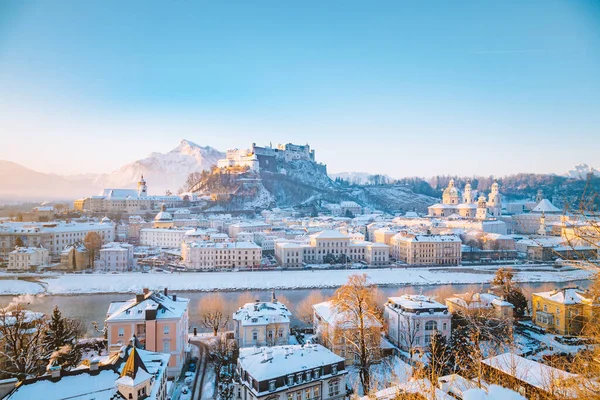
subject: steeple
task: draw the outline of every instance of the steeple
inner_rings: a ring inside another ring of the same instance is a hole
[[[146,182],[144,179],[143,175],[142,173],[141,178],[137,185],[138,193],[138,197],[146,197],[147,195],[147,187]]]

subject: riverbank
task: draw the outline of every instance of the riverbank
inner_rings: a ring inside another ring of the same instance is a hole
[[[0,274],[0,295],[22,295],[33,294],[64,295],[129,293],[140,292],[143,288],[160,289],[167,287],[172,290],[181,291],[236,291],[282,289],[319,289],[336,288],[344,284],[351,274],[366,273],[374,284],[384,287],[409,285],[413,286],[459,284],[480,284],[489,282],[499,267],[495,265],[482,266],[434,267],[355,270],[323,270],[235,272],[171,273],[67,274]],[[594,272],[568,267],[557,269],[550,266],[536,265],[515,265],[510,267],[515,270],[515,281],[520,282],[564,282],[588,279]]]

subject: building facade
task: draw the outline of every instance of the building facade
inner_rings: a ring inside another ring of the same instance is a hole
[[[184,264],[187,269],[198,270],[206,270],[243,267],[259,267],[262,259],[262,250],[260,246],[250,242],[221,242],[197,241],[195,242],[184,242],[181,246],[181,254]]]
[[[343,359],[320,345],[310,344],[309,345],[277,346],[266,348],[245,348],[240,350],[236,372],[236,379],[234,391],[235,398],[241,400],[333,400],[346,398],[348,394],[346,387],[346,371]]]
[[[47,249],[40,247],[18,247],[9,254],[8,270],[15,271],[28,271],[39,267],[48,265],[50,260],[49,253]]]
[[[449,341],[451,332],[451,323],[452,315],[449,311],[447,306],[437,302],[430,298],[422,295],[403,295],[401,296],[388,298],[384,308],[384,319],[387,326],[388,337],[392,343],[404,350],[411,352],[426,349],[437,331]]]
[[[239,308],[233,315],[234,331],[234,337],[239,348],[257,346],[266,346],[283,345],[288,344],[290,333],[290,321],[291,313],[285,305],[277,300],[274,294],[270,302],[262,302],[248,303]]]
[[[594,297],[588,292],[577,287],[570,287],[546,292],[532,293],[532,320],[536,325],[553,332],[564,335],[579,335],[587,322],[597,323],[600,316],[600,299]]]
[[[391,238],[391,255],[398,260],[406,263],[410,265],[460,265],[462,260],[462,242],[458,236],[454,235],[435,235],[413,234],[398,234]]]
[[[166,289],[163,293],[153,292],[144,289],[143,293],[138,295],[133,299],[125,301],[113,302],[109,306],[105,322],[107,330],[107,343],[109,351],[117,351],[134,336],[143,349],[169,354],[168,371],[169,378],[178,376],[185,362],[188,351],[189,307],[189,300],[175,295],[169,295]]]

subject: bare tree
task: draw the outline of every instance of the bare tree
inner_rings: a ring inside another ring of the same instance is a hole
[[[94,263],[96,254],[100,249],[102,245],[102,239],[97,232],[88,232],[84,239],[84,245],[88,251],[88,254],[90,259],[91,267],[94,268]]]
[[[312,307],[315,304],[321,303],[327,300],[322,293],[317,291],[313,291],[304,299],[299,303],[296,308],[295,313],[298,319],[307,325],[312,326],[313,324],[314,311]]]
[[[335,293],[332,299],[332,303],[339,315],[338,324],[335,330],[336,334],[346,346],[346,351],[352,355],[357,363],[361,385],[364,393],[368,393],[371,387],[370,367],[380,358],[381,327],[380,314],[374,293],[375,286],[369,283],[367,274],[350,276],[347,283],[339,288]]]
[[[232,315],[231,309],[224,298],[221,294],[216,293],[214,294],[210,294],[202,298],[199,303],[200,315],[202,326],[212,330],[214,336],[217,336],[218,331],[226,328]]]
[[[36,375],[44,370],[43,359],[44,351],[44,347],[42,339],[47,326],[47,320],[45,315],[24,309],[18,304],[10,308],[0,309],[0,372],[7,375],[22,378],[33,375]]]

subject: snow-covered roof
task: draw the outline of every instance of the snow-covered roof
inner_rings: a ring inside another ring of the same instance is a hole
[[[247,372],[255,379],[260,382],[287,375],[316,368],[320,368],[325,365],[329,365],[343,363],[344,359],[340,357],[321,345],[313,344],[305,345],[274,346],[263,348],[243,348],[239,350],[239,364],[242,369]],[[340,370],[337,374],[342,374],[346,371]]]
[[[320,232],[312,235],[311,236],[311,237],[321,239],[348,239],[350,238],[346,235],[337,230],[324,230]]]
[[[238,309],[233,315],[233,320],[240,321],[243,326],[258,325],[264,325],[274,323],[289,323],[291,314],[286,305],[275,300],[275,302],[263,302],[247,303]]]
[[[103,189],[99,196],[111,199],[119,199],[134,198],[138,198],[138,191],[134,189]]]
[[[404,295],[396,297],[388,297],[388,304],[393,305],[398,305],[402,309],[411,311],[414,310],[428,310],[433,309],[436,311],[440,311],[447,310],[447,306],[435,301],[431,298],[423,295]]]
[[[351,328],[355,326],[356,321],[345,313],[339,312],[333,302],[330,300],[325,302],[319,303],[312,306],[316,313],[332,327],[337,325],[343,328]],[[368,327],[382,327],[381,323],[374,318],[367,317],[364,324]]]
[[[445,393],[434,385],[427,379],[417,379],[395,385],[360,398],[360,400],[394,400],[398,398],[400,394],[412,394],[427,393],[429,397],[426,399],[437,400],[453,400],[455,398]],[[434,395],[430,396],[432,391],[434,391]]]
[[[480,361],[489,366],[528,384],[543,390],[548,390],[552,387],[556,387],[558,382],[578,377],[578,375],[574,374],[531,360],[524,358],[513,353],[505,353]]]
[[[560,209],[555,206],[547,199],[542,199],[532,210],[532,212],[537,212],[542,213],[540,212],[549,213],[560,213],[561,211]]]
[[[180,318],[184,315],[188,308],[189,299],[177,296],[176,300],[173,300],[173,296],[165,296],[165,294],[149,292],[139,303],[136,298],[125,301],[113,302],[109,305],[106,321],[127,320],[145,320],[145,312],[148,308],[156,310],[156,319],[169,319]]]
[[[553,291],[533,293],[535,295],[544,298],[553,302],[567,305],[580,304],[584,303],[589,304],[592,300],[592,296],[585,291],[579,288],[575,287],[567,287],[569,288],[558,289]]]
[[[500,297],[490,293],[466,293],[462,294],[455,294],[454,297],[447,298],[446,301],[454,304],[462,308],[469,309],[488,309],[496,306],[501,307],[514,307],[512,304],[504,300]]]
[[[433,235],[422,234],[418,234],[408,235],[400,233],[393,237],[399,240],[410,242],[424,242],[428,243],[435,242],[447,242],[462,243],[461,239],[456,235],[439,235],[431,234]]]

